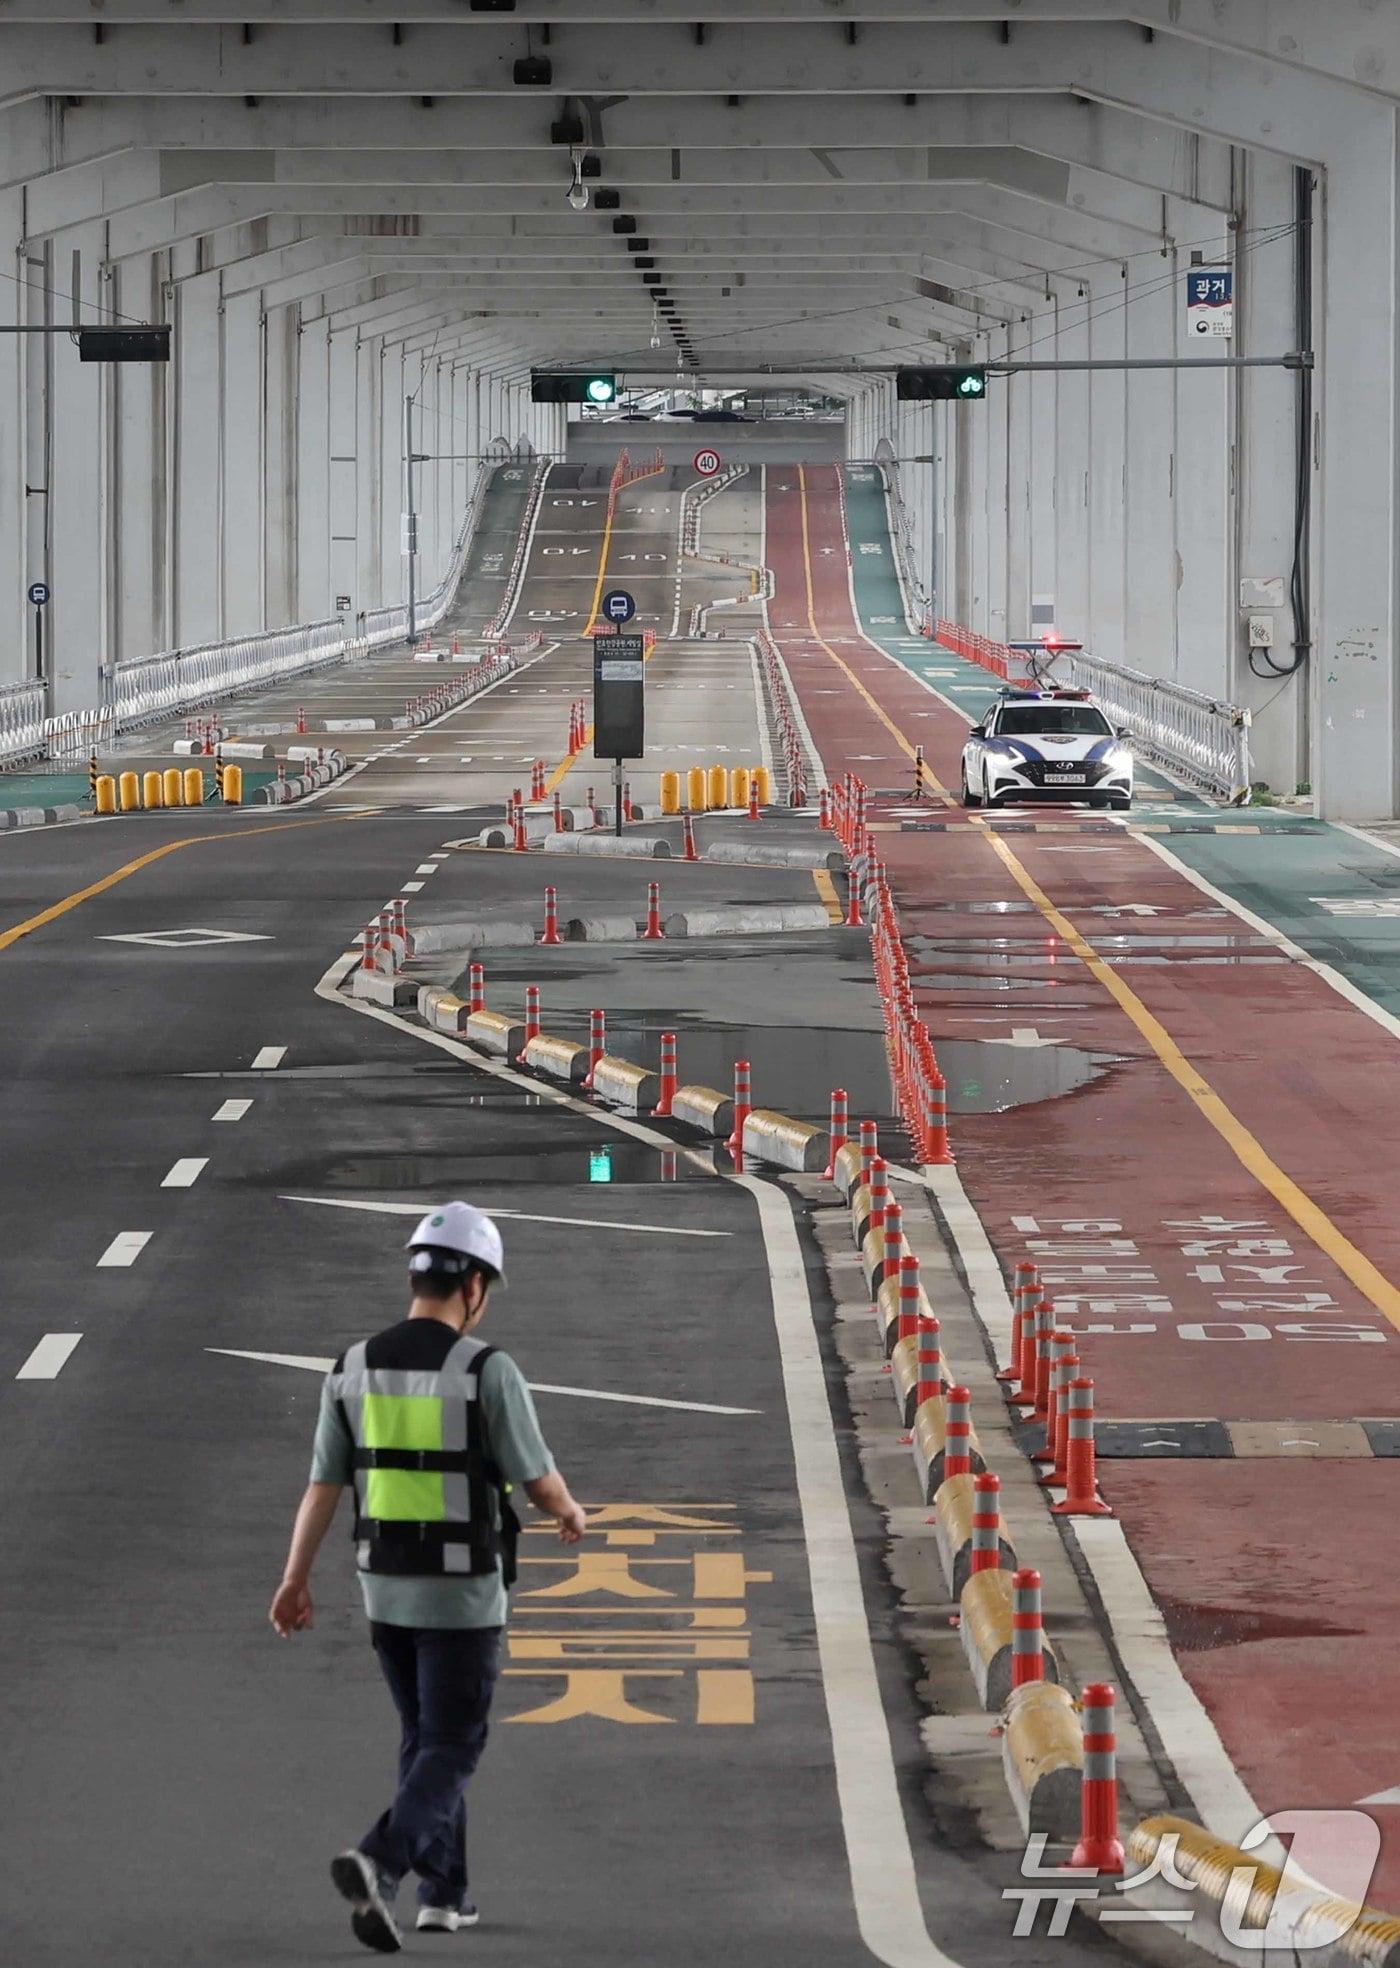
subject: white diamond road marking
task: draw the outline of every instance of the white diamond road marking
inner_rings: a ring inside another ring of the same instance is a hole
[[[211,1118],[217,1122],[232,1122],[242,1119],[250,1109],[253,1103],[251,1099],[242,1099],[232,1098],[224,1101]]]
[[[208,1157],[189,1157],[177,1159],[163,1179],[161,1186],[165,1188],[187,1188],[192,1186],[207,1165]]]
[[[51,1333],[43,1336],[17,1371],[15,1379],[55,1379],[84,1336],[80,1333]]]
[[[272,939],[267,935],[194,927],[156,932],[115,934],[98,937],[94,940],[104,940],[176,950],[230,944],[246,943]]]
[[[130,1231],[117,1234],[97,1261],[98,1268],[130,1268],[150,1240],[153,1233],[145,1231]]]
[[[1311,901],[1332,916],[1344,918],[1369,919],[1385,919],[1400,918],[1400,898],[1366,897],[1336,898],[1311,897]]]

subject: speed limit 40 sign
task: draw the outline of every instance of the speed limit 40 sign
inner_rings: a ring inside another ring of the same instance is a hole
[[[700,475],[706,477],[716,475],[721,469],[721,460],[719,455],[714,449],[704,448],[696,453],[693,460],[694,469]]]

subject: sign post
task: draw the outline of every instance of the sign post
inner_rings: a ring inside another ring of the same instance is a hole
[[[593,744],[595,758],[612,760],[615,803],[615,833],[620,836],[623,830],[623,761],[642,758],[645,750],[644,709],[644,639],[640,636],[614,632],[594,636],[594,667]]]
[[[47,583],[35,580],[28,588],[28,599],[34,609],[36,668],[35,674],[38,680],[43,681],[45,677],[43,610],[51,598],[51,589]]]

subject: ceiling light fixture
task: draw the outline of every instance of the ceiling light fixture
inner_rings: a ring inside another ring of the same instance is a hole
[[[566,195],[568,205],[575,211],[582,212],[588,208],[590,201],[589,187],[583,182],[581,161],[577,152],[571,146],[570,157],[572,169],[572,179]]]

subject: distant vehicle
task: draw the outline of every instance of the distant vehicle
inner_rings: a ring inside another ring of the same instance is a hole
[[[624,412],[611,421],[636,422],[649,422],[653,419],[649,414],[637,412]]]
[[[678,414],[688,414],[693,421],[720,422],[732,423],[755,421],[739,412],[722,408],[713,408]]]
[[[970,733],[962,755],[961,790],[963,806],[997,808],[1009,802],[1083,800],[1092,806],[1125,810],[1132,804],[1135,765],[1124,728],[1115,728],[1088,693],[1063,690],[1023,691],[1008,688]]]

